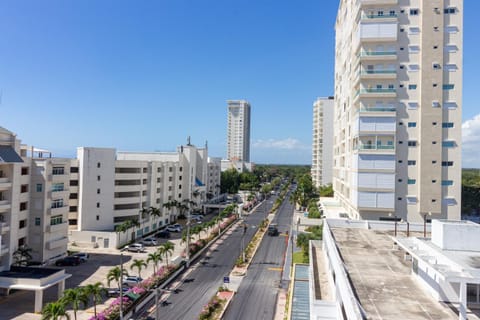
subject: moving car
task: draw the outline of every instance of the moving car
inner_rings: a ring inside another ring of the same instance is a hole
[[[269,225],[267,230],[267,234],[270,236],[278,236],[279,234],[278,227],[277,229],[277,224],[273,224],[273,223]]]
[[[134,252],[144,252],[145,250],[143,244],[139,243],[135,243],[133,244],[132,244],[127,247],[127,251]]]
[[[57,260],[55,263],[56,266],[76,266],[80,264],[81,263],[81,259],[78,257],[73,256],[69,256],[62,259]]]
[[[89,254],[84,252],[78,252],[80,253],[75,253],[71,256],[76,257],[78,257],[82,263],[86,262],[89,258]]]
[[[127,276],[123,278],[122,285],[125,286],[125,285],[131,287],[135,286],[136,285],[142,281],[143,281],[143,279],[139,277],[135,276]]]
[[[140,242],[144,245],[147,246],[157,246],[157,242],[156,239],[149,237],[144,239]]]

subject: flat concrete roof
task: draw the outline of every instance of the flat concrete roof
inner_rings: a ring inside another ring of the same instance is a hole
[[[0,277],[10,278],[29,279],[39,279],[47,277],[59,272],[63,270],[59,269],[49,268],[21,267],[16,267],[12,266],[10,271],[4,271],[0,272]]]
[[[445,304],[437,301],[422,288],[411,274],[411,261],[404,261],[404,251],[392,248],[394,243],[389,232],[385,231],[349,228],[336,228],[331,229],[341,255],[343,259],[355,293],[369,319],[458,319],[458,315]]]

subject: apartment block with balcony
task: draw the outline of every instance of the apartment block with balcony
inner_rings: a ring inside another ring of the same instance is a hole
[[[461,184],[461,144],[462,40],[463,0],[458,0],[341,0],[336,23],[335,98],[334,127],[334,173],[333,184],[336,195],[352,219],[393,219],[420,222],[426,217],[456,219],[460,218]]]
[[[313,183],[317,187],[324,186],[332,183],[333,161],[333,149],[332,145],[333,141],[333,119],[334,97],[327,97],[325,98],[318,98],[313,105],[313,128],[312,151],[312,161],[311,174]]]

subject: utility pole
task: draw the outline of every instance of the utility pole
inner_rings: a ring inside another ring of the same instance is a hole
[[[120,303],[119,308],[120,306],[119,319],[122,320],[123,320],[123,252],[121,252],[120,257],[120,269],[121,273],[120,276],[120,280],[121,282],[119,295],[120,299]]]

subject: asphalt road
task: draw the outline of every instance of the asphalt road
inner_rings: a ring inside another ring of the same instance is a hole
[[[197,319],[203,307],[217,291],[219,286],[223,285],[223,277],[228,275],[232,269],[236,260],[240,254],[241,239],[243,231],[242,227],[237,229],[229,235],[225,234],[222,238],[217,241],[218,245],[215,249],[209,249],[191,266],[191,270],[182,280],[179,284],[170,289],[178,289],[178,293],[169,293],[167,297],[162,296],[160,300],[166,300],[169,304],[165,306],[160,306],[160,319],[164,320],[193,319]],[[248,243],[255,233],[261,220],[265,219],[267,213],[270,209],[276,197],[272,197],[264,202],[251,214],[244,219],[248,226],[245,236],[245,243]],[[150,315],[154,316],[155,312]]]
[[[274,219],[273,222],[278,224],[278,229],[281,236],[275,237],[265,235],[249,268],[246,276],[243,280],[238,290],[226,312],[223,319],[227,320],[240,319],[254,319],[258,320],[263,319],[273,319],[277,300],[277,294],[279,289],[283,264],[287,246],[287,240],[286,231],[290,231],[290,227],[293,213],[293,208],[288,199],[290,194],[287,194]]]

